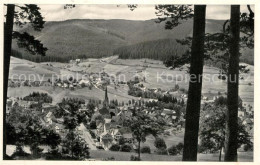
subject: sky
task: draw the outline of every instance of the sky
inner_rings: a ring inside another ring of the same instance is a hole
[[[115,3],[110,5],[76,5],[76,7],[71,9],[64,9],[64,5],[39,5],[42,14],[46,21],[61,21],[71,19],[116,19],[137,20],[147,20],[151,19],[156,18],[154,5],[148,5],[140,4],[134,11],[130,11],[127,5],[119,5],[119,8]],[[213,19],[224,20],[230,18],[230,5],[207,5],[206,14],[206,19]],[[246,5],[241,6],[241,12],[248,12]],[[251,6],[251,7],[254,12],[254,6]]]

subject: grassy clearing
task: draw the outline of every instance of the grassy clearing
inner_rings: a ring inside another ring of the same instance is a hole
[[[132,154],[133,155],[137,155],[137,153],[131,152],[118,152],[99,150],[94,150],[96,151],[90,150],[90,153],[91,159],[102,160],[102,158],[107,158],[114,157],[116,161],[129,161]],[[145,154],[141,154],[141,157],[142,161],[181,161],[182,159],[182,155],[173,156],[167,155],[146,154]],[[239,153],[238,154],[238,161],[241,162],[252,162],[253,160],[253,152],[241,152]],[[218,153],[214,153],[216,154],[198,154],[198,161],[218,161]],[[222,159],[223,157],[225,155],[222,155]]]

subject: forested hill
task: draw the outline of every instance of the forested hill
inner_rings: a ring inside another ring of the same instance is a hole
[[[31,27],[25,27],[19,31],[25,31],[37,37],[48,49],[46,57],[34,56],[17,47],[18,46],[13,41],[13,55],[17,57],[37,62],[48,61],[55,61],[66,62],[71,59],[80,58],[87,58],[91,57],[98,58],[113,55],[124,48],[132,48],[136,46],[144,51],[141,54],[154,58],[151,52],[161,52],[157,56],[162,56],[165,54],[169,54],[176,53],[175,48],[179,48],[176,44],[175,39],[180,39],[192,34],[192,19],[185,21],[181,24],[172,30],[164,30],[164,23],[155,23],[155,20],[140,21],[126,20],[95,20],[85,19],[83,20],[71,20],[52,22],[46,22],[42,31],[38,32],[33,31]],[[219,32],[222,28],[223,21],[215,20],[207,20],[206,32]],[[141,58],[143,55],[137,55],[139,56],[134,58]],[[125,55],[119,55],[122,57]]]
[[[148,41],[139,43],[132,45],[121,47],[115,50],[113,54],[119,55],[119,58],[126,59],[137,59],[146,58],[158,60],[162,60],[163,61],[170,58],[172,56],[179,56],[183,54],[184,54],[188,47],[187,46],[183,46],[177,43],[175,39],[159,39],[161,40]]]

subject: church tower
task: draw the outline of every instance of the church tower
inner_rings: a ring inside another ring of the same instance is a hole
[[[107,88],[106,86],[105,92],[105,96],[103,104],[104,107],[108,107],[109,105],[109,101],[107,92]]]

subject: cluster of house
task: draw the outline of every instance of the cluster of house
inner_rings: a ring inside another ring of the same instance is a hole
[[[92,81],[89,79],[84,79],[74,82],[59,82],[55,83],[55,86],[63,88],[67,88],[72,90],[76,88],[80,88],[89,87],[96,86],[98,88],[102,88],[106,86],[106,85],[110,83],[107,81],[105,81],[100,78],[99,78]]]
[[[20,98],[10,97],[8,99],[7,97],[6,108],[6,114],[9,115],[11,111],[12,108],[17,107],[21,107],[25,110],[31,110],[31,111],[35,109],[35,108],[39,106],[39,102],[37,101],[27,101]],[[42,103],[41,110],[42,108],[42,113],[50,110],[54,110],[56,107],[57,106],[50,104],[52,103]]]
[[[96,123],[97,124],[97,128],[95,131],[96,137],[100,140],[96,142],[96,146],[98,147],[101,146],[106,150],[108,150],[112,145],[113,144],[118,143],[120,138],[123,138],[125,142],[131,144],[133,143],[133,139],[131,131],[127,131],[122,132],[121,130],[125,129],[127,130],[127,128],[124,128],[123,125],[122,125],[125,119],[131,117],[132,114],[130,112],[126,111],[122,110],[124,111],[121,111],[117,114],[111,118],[105,118],[104,121],[101,121],[97,120]]]
[[[11,112],[11,109],[17,106],[23,107],[24,109],[28,109],[32,107],[34,105],[38,104],[38,102],[32,101],[26,101],[18,99],[18,98],[11,97],[7,99],[6,106],[6,115],[9,116]]]
[[[40,80],[31,81],[27,80],[14,79],[10,80],[12,79],[8,79],[8,87],[11,87],[12,88],[25,86],[32,87],[47,86],[52,86],[52,83],[48,80],[44,80],[40,81]]]
[[[97,127],[94,132],[98,140],[95,145],[98,147],[102,147],[107,150],[114,144],[118,143],[120,138],[123,138],[125,142],[129,143],[135,149],[134,141],[131,130],[124,123],[127,119],[131,119],[133,111],[141,111],[145,113],[155,120],[163,119],[169,126],[173,126],[173,123],[177,123],[176,128],[180,130],[183,126],[184,122],[183,114],[177,118],[177,115],[175,111],[170,109],[165,109],[161,110],[161,109],[157,107],[149,108],[144,106],[142,107],[137,107],[126,105],[114,108],[108,108],[108,102],[107,91],[105,97],[103,104],[103,108],[96,110],[91,120],[95,122]],[[102,116],[103,120],[94,120],[98,116]],[[104,108],[106,109],[104,112]]]
[[[163,119],[169,126],[176,126],[175,130],[180,132],[184,125],[185,121],[183,115],[184,117],[183,113],[179,118],[181,119],[177,119],[177,115],[175,111],[170,109],[166,109],[160,110],[155,108],[155,107],[150,109],[146,108],[142,108],[130,106],[125,105],[125,106],[120,107],[113,109],[108,109],[109,113],[105,114],[101,114],[99,110],[97,110],[93,116],[94,119],[95,117],[96,116],[101,115],[105,118],[104,119],[103,121],[97,120],[95,121],[97,126],[96,130],[94,132],[96,136],[99,141],[96,142],[96,146],[100,146],[107,150],[114,144],[118,143],[120,138],[123,138],[125,142],[129,143],[134,149],[135,145],[133,143],[133,138],[132,134],[130,130],[127,126],[124,125],[124,121],[131,118],[133,110],[142,111],[146,113],[148,115],[155,120]],[[174,124],[174,123],[179,123],[175,125]]]
[[[90,74],[89,78],[78,80],[71,81],[67,81],[55,80],[57,81],[53,83],[49,80],[37,81],[39,80],[33,81],[25,80],[21,80],[9,79],[8,82],[8,87],[12,87],[11,88],[26,86],[31,87],[37,87],[44,86],[48,87],[55,86],[63,88],[73,89],[77,88],[88,87],[96,86],[98,88],[103,88],[107,85],[110,84],[110,80],[109,76],[105,73],[97,74],[93,73],[91,74]]]

